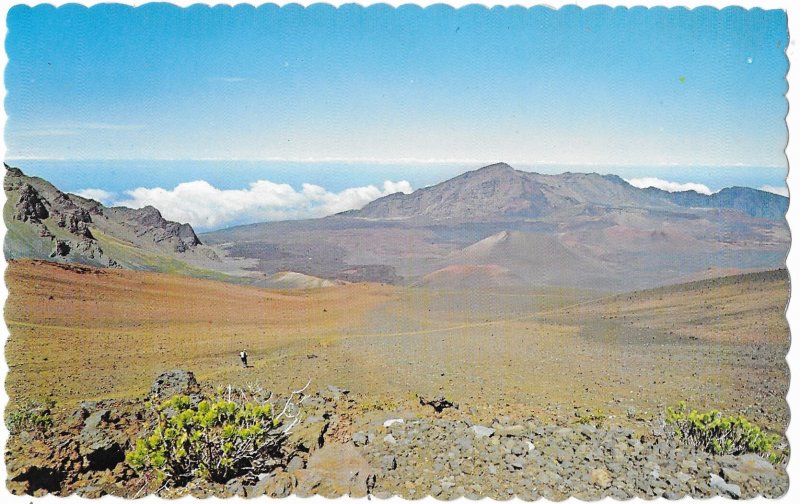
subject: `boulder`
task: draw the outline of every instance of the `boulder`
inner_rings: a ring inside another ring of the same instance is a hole
[[[191,395],[199,393],[199,385],[193,373],[189,371],[179,369],[175,369],[163,373],[156,378],[151,387],[151,393],[160,399],[165,400],[177,395]]]
[[[610,473],[605,469],[601,468],[596,468],[591,471],[590,476],[590,482],[595,485],[603,489],[610,487],[612,482],[612,477]]]
[[[325,442],[324,436],[328,429],[329,425],[329,421],[323,417],[309,417],[292,430],[288,437],[289,444],[294,446],[297,450],[305,452],[312,452],[324,446]]]
[[[475,425],[471,427],[471,428],[476,438],[490,437],[494,435],[495,429],[479,425]]]
[[[727,483],[723,478],[715,474],[711,474],[709,483],[710,487],[717,490],[721,494],[738,500],[741,496],[741,489],[739,485],[731,484]]]
[[[371,485],[374,481],[374,472],[364,458],[354,446],[349,444],[329,444],[314,452],[309,459],[306,469],[297,472],[297,488],[296,493],[300,496],[320,495],[327,497],[337,497],[345,495],[353,497],[365,497],[371,490]]]
[[[124,451],[125,439],[124,433],[118,431],[108,423],[111,411],[103,409],[92,412],[85,421],[78,440],[80,445],[79,453],[85,457],[88,470],[100,471],[113,468],[124,460],[125,455]]]
[[[738,471],[748,476],[765,475],[772,475],[776,473],[774,466],[769,462],[760,456],[755,454],[747,454],[740,457],[737,466]]]

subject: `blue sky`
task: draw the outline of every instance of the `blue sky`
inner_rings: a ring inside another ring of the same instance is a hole
[[[530,170],[546,165],[579,165],[605,172],[630,171],[630,177],[686,178],[686,170],[697,166],[698,180],[711,174],[699,167],[754,167],[766,176],[747,185],[783,185],[774,170],[785,169],[787,20],[784,11],[730,9],[548,8],[419,7],[297,6],[178,7],[152,3],[138,8],[107,4],[91,7],[14,6],[8,13],[6,88],[6,158],[30,172],[49,165],[40,160],[68,160],[64,166],[96,188],[125,195],[116,200],[132,201],[117,186],[173,189],[178,183],[197,180],[208,165],[172,164],[161,168],[179,171],[172,184],[117,163],[116,176],[97,176],[98,163],[68,163],[91,160],[161,160],[270,161],[262,171],[241,168],[251,176],[238,187],[264,179],[289,183],[300,192],[301,182],[274,167],[277,161],[332,163],[358,173],[352,185],[374,185],[413,178],[409,166],[417,172],[416,187],[446,178],[458,170],[502,160]],[[426,167],[439,171],[438,180],[418,176]],[[701,182],[715,190],[722,181]]]
[[[690,11],[683,9],[537,8],[485,9],[479,6],[452,8],[325,6],[178,8],[162,3],[136,8],[118,5],[12,8],[7,18],[7,158],[128,159],[293,159],[382,160],[419,159],[604,164],[783,165],[787,28],[785,12],[702,8]]]

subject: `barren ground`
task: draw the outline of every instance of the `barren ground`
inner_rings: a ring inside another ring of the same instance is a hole
[[[171,275],[67,266],[35,261],[11,261],[5,274],[9,295],[4,315],[11,334],[4,350],[9,368],[6,387],[11,402],[50,395],[66,409],[83,400],[144,395],[156,374],[171,368],[191,369],[199,379],[219,384],[257,382],[280,393],[311,381],[317,389],[329,384],[348,388],[385,405],[410,408],[415,395],[445,395],[477,418],[515,411],[551,419],[573,418],[575,413],[599,412],[623,422],[631,407],[638,416],[653,417],[682,398],[695,408],[710,407],[747,414],[763,426],[782,432],[789,421],[785,397],[790,378],[784,357],[790,341],[784,310],[790,288],[786,272],[745,275],[611,297],[596,293],[565,289],[439,290],[359,284],[321,289],[272,291]],[[251,368],[243,369],[237,357],[242,347],[249,351]]]

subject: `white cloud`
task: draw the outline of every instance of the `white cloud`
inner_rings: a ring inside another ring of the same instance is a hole
[[[92,199],[98,201],[102,203],[107,204],[112,201],[115,196],[115,193],[109,192],[102,189],[91,188],[87,188],[73,193],[84,198]]]
[[[789,197],[789,189],[785,186],[776,186],[764,185],[760,187],[759,186],[759,190],[769,192],[780,195],[784,196]]]
[[[220,189],[203,180],[178,184],[174,189],[140,187],[126,192],[127,199],[116,201],[115,205],[139,208],[150,205],[159,209],[165,218],[180,222],[188,222],[198,229],[203,230],[244,223],[321,217],[347,210],[357,209],[380,197],[399,192],[410,193],[413,187],[406,181],[385,181],[382,189],[373,185],[349,188],[339,192],[331,192],[317,185],[304,184],[299,192],[287,184],[280,184],[265,180],[253,182],[245,189]]]
[[[701,194],[709,195],[713,193],[706,185],[698,183],[677,183],[653,177],[644,177],[642,178],[625,179],[628,183],[635,187],[642,188],[654,187],[668,192],[695,191]]]

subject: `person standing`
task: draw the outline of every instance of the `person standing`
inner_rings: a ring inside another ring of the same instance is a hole
[[[248,356],[246,350],[244,350],[240,352],[240,358],[242,362],[243,366],[243,367],[247,368],[248,367],[247,358]]]

